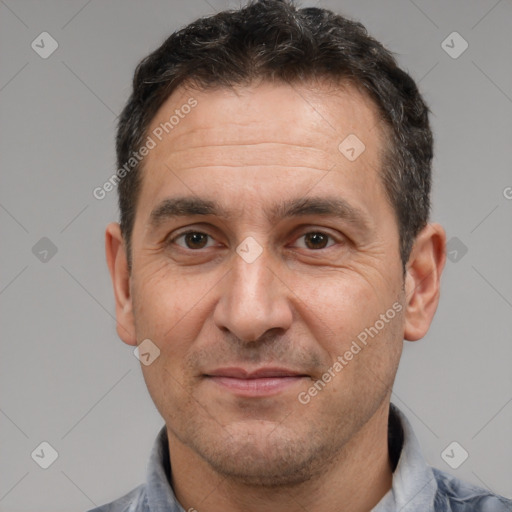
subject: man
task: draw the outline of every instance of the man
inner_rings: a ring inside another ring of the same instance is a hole
[[[165,422],[151,455],[147,482],[122,498],[95,511],[274,511],[278,512],[511,511],[512,502],[426,465],[407,418],[389,402],[404,340],[415,341],[425,336],[438,305],[441,274],[445,263],[445,232],[439,224],[429,223],[432,145],[427,108],[415,85],[382,45],[367,35],[363,26],[321,8],[297,9],[287,1],[265,0],[197,21],[174,34],[137,67],[132,94],[120,118],[117,140],[120,222],[107,226],[106,255],[114,286],[119,336],[127,344],[137,346],[147,387]]]

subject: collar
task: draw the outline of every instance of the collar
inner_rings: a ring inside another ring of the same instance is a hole
[[[428,512],[434,510],[434,501],[437,490],[437,482],[433,470],[426,462],[422,453],[419,443],[407,418],[395,405],[390,403],[390,418],[388,426],[388,443],[390,447],[390,457],[393,457],[392,443],[395,436],[401,436],[398,430],[401,426],[403,441],[397,463],[393,473],[392,487],[371,512],[389,512],[397,510],[401,512]],[[393,428],[393,424],[398,425]]]

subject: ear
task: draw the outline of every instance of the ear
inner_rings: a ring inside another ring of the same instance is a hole
[[[136,345],[135,325],[134,321],[133,312],[132,299],[130,287],[130,274],[128,266],[126,250],[119,223],[111,223],[106,227],[105,240],[106,258],[112,281],[115,296],[116,304],[117,333],[122,340],[129,345]]]
[[[424,337],[430,326],[439,302],[440,292],[440,279],[446,260],[446,233],[440,224],[428,224],[418,235],[414,243],[407,265],[405,282],[406,298],[404,338],[409,341],[415,341]]]

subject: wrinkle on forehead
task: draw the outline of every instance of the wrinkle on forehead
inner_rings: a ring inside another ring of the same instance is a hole
[[[215,140],[217,144],[251,144],[263,141],[313,147],[329,152],[335,151],[339,142],[350,133],[359,133],[361,139],[364,135],[361,131],[381,124],[377,107],[368,97],[353,86],[342,85],[335,88],[326,82],[312,89],[302,85],[296,85],[263,83],[255,87],[238,88],[234,91],[228,88],[200,91],[196,91],[181,87],[175,90],[158,111],[151,124],[150,130],[168,120],[168,116],[192,97],[199,103],[164,139],[176,150],[199,146],[207,139]]]
[[[335,166],[337,156],[318,148],[286,143],[261,141],[248,144],[242,142],[230,144],[205,144],[175,151],[174,147],[169,153],[166,159],[166,163],[175,170],[182,170],[195,168],[218,167],[255,167],[270,166],[294,168],[308,168],[312,170],[325,171]]]

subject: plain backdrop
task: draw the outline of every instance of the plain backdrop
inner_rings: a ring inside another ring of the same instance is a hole
[[[1,166],[0,209],[1,228],[0,293],[2,348],[0,363],[0,510],[4,512],[80,512],[117,498],[143,481],[150,449],[162,422],[148,394],[133,349],[119,341],[115,331],[113,294],[104,258],[104,226],[117,218],[115,191],[100,201],[91,192],[115,172],[114,140],[117,117],[127,99],[135,65],[173,31],[197,18],[238,4],[217,0],[88,0],[0,0],[0,152]],[[419,342],[406,344],[392,399],[412,422],[429,464],[512,498],[512,131],[512,3],[508,0],[414,0],[332,0],[299,4],[327,7],[363,22],[371,33],[396,54],[400,64],[416,79],[432,111],[435,148],[432,220],[446,226],[451,254],[442,279],[442,298],[429,334]],[[457,470],[448,466],[440,454],[454,440],[470,454]],[[31,455],[46,440],[59,456],[48,469],[42,469]],[[40,56],[57,44],[58,48],[45,59]]]

